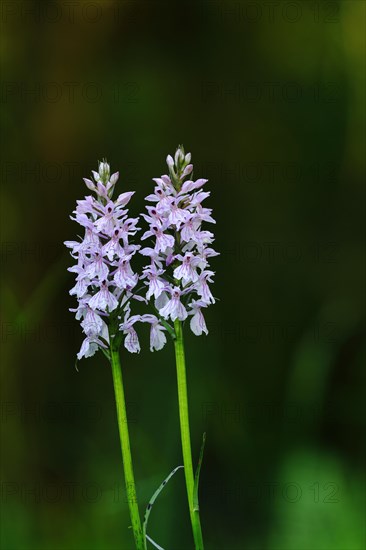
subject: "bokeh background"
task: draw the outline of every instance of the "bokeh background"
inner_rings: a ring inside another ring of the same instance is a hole
[[[152,186],[151,178],[166,173],[165,157],[181,143],[192,153],[196,177],[207,177],[216,220],[216,247],[222,255],[215,259],[217,304],[207,312],[209,337],[186,336],[193,449],[197,461],[203,431],[208,433],[199,493],[207,550],[362,550],[365,546],[363,457],[364,375],[364,195],[365,3],[356,0],[340,1],[161,2],[105,0],[83,1],[3,1],[1,6],[2,114],[1,207],[2,304],[1,419],[1,547],[5,550],[131,550],[133,544],[124,489],[110,367],[101,354],[74,366],[83,335],[68,308],[76,304],[68,294],[74,279],[66,270],[71,261],[61,242],[75,237],[78,227],[68,218],[77,200],[87,192],[82,181],[104,156],[120,174],[119,191],[136,190],[130,212],[138,215]],[[122,353],[138,492],[142,508],[164,477],[181,461],[173,349],[171,344],[160,353],[148,352],[146,332],[142,333],[143,352],[137,356]],[[151,514],[149,534],[167,550],[186,550],[192,547],[183,476],[179,472],[160,496]]]

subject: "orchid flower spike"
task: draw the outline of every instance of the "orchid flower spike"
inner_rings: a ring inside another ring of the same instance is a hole
[[[152,243],[138,252],[144,256],[149,257],[150,263],[144,267],[142,279],[145,280],[147,301],[154,300],[153,304],[162,324],[173,335],[174,329],[171,323],[177,319],[182,321],[190,316],[190,328],[195,335],[207,334],[208,331],[202,311],[215,301],[209,286],[213,281],[214,272],[210,269],[209,258],[219,255],[210,245],[214,240],[214,234],[201,228],[203,223],[215,224],[211,209],[203,206],[203,202],[211,193],[202,191],[203,186],[207,183],[206,179],[187,179],[193,172],[190,153],[185,154],[183,147],[179,146],[174,156],[168,155],[166,160],[169,173],[154,179],[155,185],[154,192],[145,197],[149,204],[146,208],[147,212],[141,215],[150,226],[140,240],[151,239]],[[158,346],[152,346],[152,349],[160,349],[163,344],[162,340]]]
[[[78,240],[65,242],[66,247],[70,249],[71,256],[77,263],[68,269],[76,275],[75,285],[70,291],[70,295],[75,295],[78,301],[77,309],[73,309],[85,335],[80,351],[77,355],[78,359],[91,356],[99,349],[105,352],[109,348],[111,330],[113,326],[113,337],[118,338],[118,324],[122,326],[121,331],[125,336],[125,346],[131,351],[136,352],[140,349],[132,327],[134,318],[129,323],[130,313],[130,300],[134,297],[133,290],[137,285],[139,278],[132,268],[130,263],[140,246],[130,243],[131,237],[135,236],[138,230],[138,218],[130,218],[126,206],[135,192],[124,192],[112,201],[114,189],[119,177],[119,172],[111,174],[109,165],[105,160],[99,163],[98,171],[92,171],[92,179],[84,179],[87,188],[95,194],[86,196],[83,200],[79,200],[71,218],[83,228],[84,236]]]

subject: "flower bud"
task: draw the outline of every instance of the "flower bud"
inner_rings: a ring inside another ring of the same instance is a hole
[[[174,161],[171,155],[168,155],[166,159],[167,164],[169,168],[169,169],[173,169],[174,167]]]
[[[100,178],[99,173],[93,170],[92,169],[92,174],[95,181],[95,182],[99,182],[100,180]]]
[[[99,175],[101,180],[105,185],[108,181],[110,176],[110,167],[108,163],[106,162],[100,162],[99,165]]]
[[[94,182],[86,178],[83,178],[83,180],[88,188],[89,189],[93,191],[96,191],[96,186]]]
[[[193,165],[192,164],[188,164],[185,168],[182,174],[182,178],[183,178],[190,174],[191,173],[193,169]]]
[[[106,186],[106,189],[108,193],[108,197],[110,198],[112,197],[115,185],[118,180],[119,176],[119,172],[116,172],[110,176],[110,178]]]
[[[114,184],[118,181],[119,177],[119,172],[115,172],[117,173],[112,174],[110,178],[110,184],[112,185],[116,185]]]
[[[175,164],[178,169],[179,169],[184,161],[184,152],[183,152],[181,147],[178,147],[175,154]]]

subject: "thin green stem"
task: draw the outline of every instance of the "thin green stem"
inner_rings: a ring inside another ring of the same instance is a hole
[[[130,446],[126,407],[124,392],[122,375],[119,352],[111,347],[111,363],[117,411],[117,415],[123,463],[127,497],[135,543],[137,550],[145,550],[146,546],[143,535],[137,500],[132,461]]]
[[[196,550],[203,550],[204,546],[200,521],[199,511],[194,505],[194,476],[192,460],[189,420],[186,371],[182,323],[177,319],[174,324],[176,335],[175,346],[175,350],[177,373],[178,397],[182,447],[185,477],[190,515],[195,546]]]

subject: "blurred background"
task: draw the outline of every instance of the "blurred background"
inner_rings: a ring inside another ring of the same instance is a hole
[[[216,223],[215,294],[220,300],[207,311],[208,337],[186,336],[193,453],[197,461],[203,432],[208,433],[200,485],[201,515],[207,550],[360,550],[365,548],[364,457],[364,238],[365,4],[359,1],[185,2],[181,3],[107,0],[82,1],[3,1],[1,5],[2,114],[1,205],[2,312],[1,411],[1,547],[5,550],[131,550],[133,546],[124,487],[110,367],[101,353],[74,366],[83,336],[69,309],[76,302],[68,293],[74,278],[65,269],[73,263],[62,243],[76,236],[78,229],[69,218],[76,201],[88,193],[82,181],[104,156],[120,174],[118,191],[136,190],[130,212],[137,216],[152,188],[151,178],[166,173],[165,157],[181,143],[192,153],[196,177],[207,177]],[[170,470],[181,462],[173,345],[154,355],[148,351],[148,334],[140,330],[143,350],[138,356],[122,353],[136,479],[141,509]],[[183,475],[179,471],[160,496],[151,514],[149,533],[165,550],[192,549]]]

